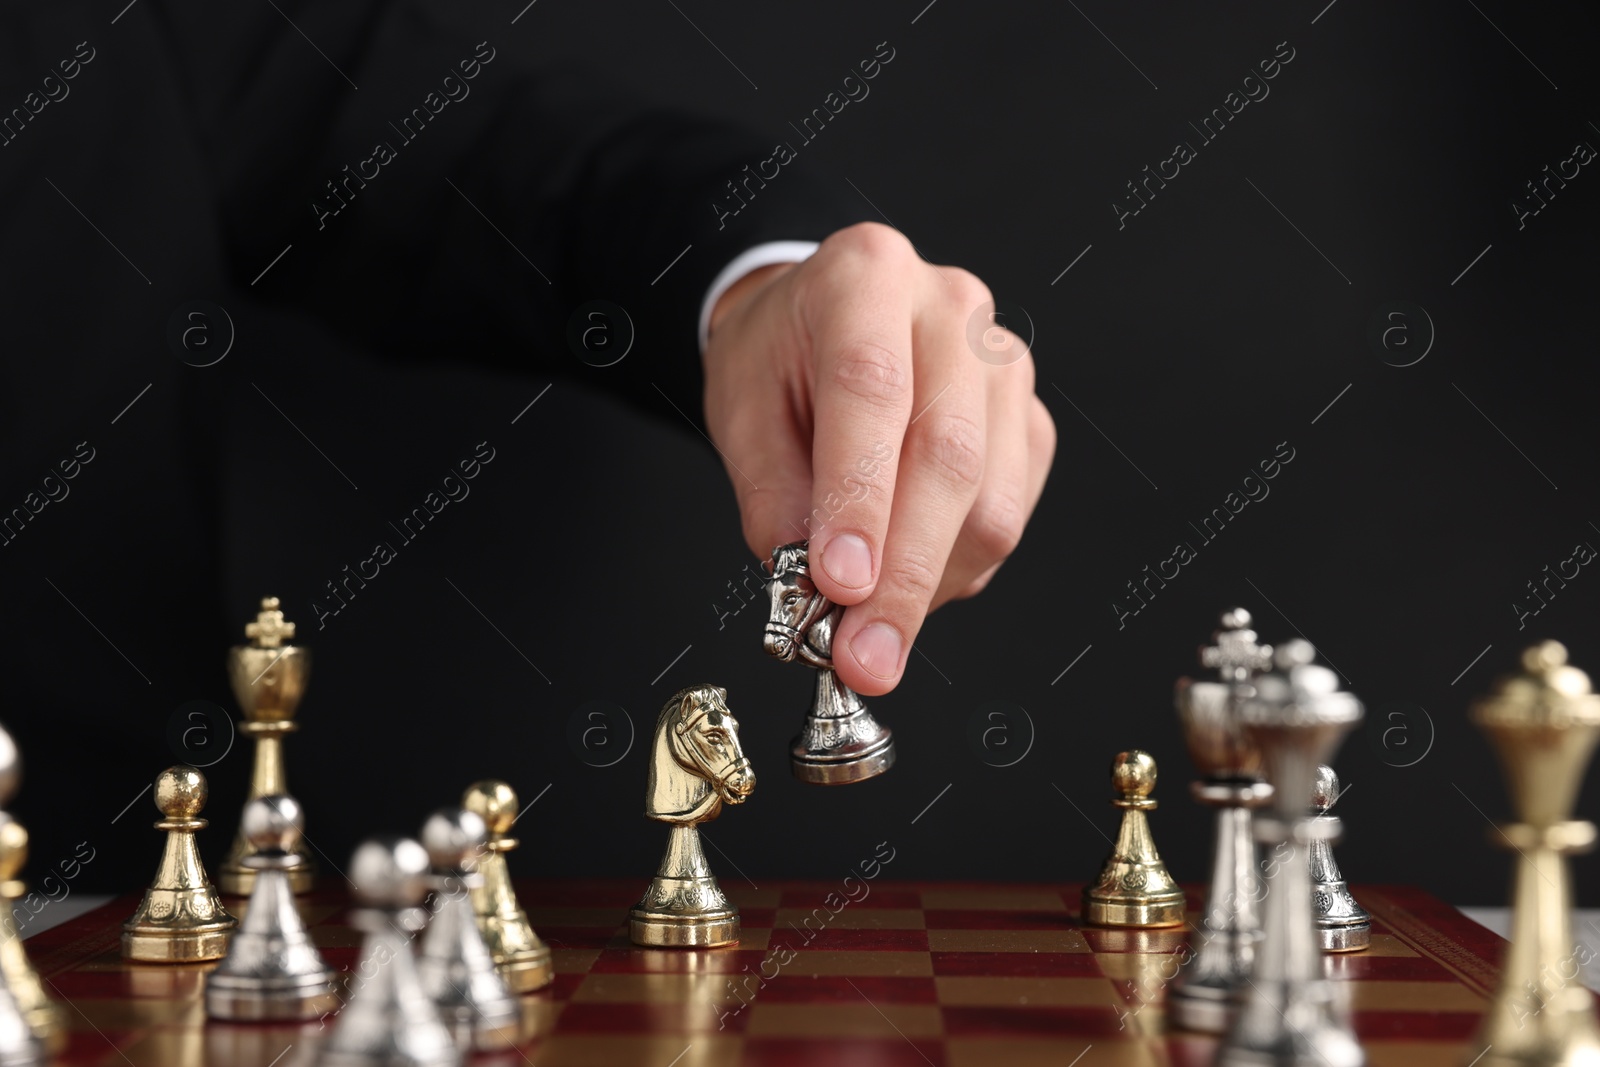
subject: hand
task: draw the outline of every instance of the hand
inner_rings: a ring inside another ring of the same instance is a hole
[[[834,233],[806,262],[761,268],[740,280],[715,305],[705,356],[705,417],[736,491],[747,545],[763,559],[779,544],[810,538],[811,577],[826,597],[847,607],[833,641],[834,666],[845,685],[868,696],[886,693],[898,683],[925,616],[943,603],[980,592],[1018,543],[1041,494],[1054,452],[1055,425],[1034,391],[1034,366],[1020,339],[991,327],[1018,358],[1004,365],[980,359],[969,344],[969,321],[992,298],[986,286],[967,270],[925,263],[900,233],[880,224],[864,223]]]

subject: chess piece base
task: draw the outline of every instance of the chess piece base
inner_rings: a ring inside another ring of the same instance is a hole
[[[1100,926],[1125,927],[1155,927],[1178,926],[1184,923],[1185,898],[1181,892],[1170,898],[1145,898],[1140,903],[1092,897],[1087,889],[1083,898],[1082,917],[1085,923]]]
[[[630,938],[634,944],[649,947],[688,948],[707,948],[736,944],[741,936],[738,909],[695,915],[688,915],[653,912],[636,907],[629,912]]]
[[[336,1010],[341,1003],[333,987],[333,973],[329,971],[319,978],[311,976],[276,987],[264,987],[258,982],[243,982],[214,975],[208,977],[205,990],[206,1012],[211,1018],[233,1021],[301,1021],[315,1019]]]
[[[1213,1067],[1366,1067],[1366,1053],[1343,1025],[1306,1010],[1306,1002],[1296,1005],[1284,1000],[1281,994],[1273,998],[1280,1005],[1288,1004],[1296,1016],[1298,1028],[1275,1034],[1264,1030],[1258,1025],[1244,1027],[1245,1033],[1241,1035],[1241,1019],[1236,1019],[1233,1028],[1218,1050]],[[1282,1030],[1281,1020],[1275,1020],[1273,1026]]]
[[[471,1008],[456,1012],[453,1018],[451,1012],[441,1011],[442,1020],[460,1049],[482,1053],[499,1052],[514,1048],[523,1039],[525,1030],[519,1001],[517,1011],[489,1016]]]
[[[807,783],[828,785],[853,783],[871,778],[886,772],[895,763],[895,752],[891,731],[883,729],[881,735],[868,745],[853,745],[830,750],[808,747],[805,734],[793,740],[791,750],[791,767],[794,777]]]
[[[1587,1067],[1600,1061],[1600,1044],[1591,1039],[1578,1043],[1566,1043],[1543,1054],[1531,1051],[1520,1055],[1514,1052],[1503,1055],[1491,1050],[1480,1059],[1478,1067]]]
[[[10,1067],[45,1067],[54,1060],[52,1054],[31,1031],[27,1031],[25,1023],[21,1026],[26,1033],[8,1033],[6,1042],[0,1046],[0,1055],[4,1056],[3,1062]]]
[[[554,975],[550,949],[542,945],[537,949],[496,962],[497,969],[511,991],[518,994],[534,992],[550,984]]]
[[[53,1056],[63,1052],[67,1044],[66,1021],[62,1008],[48,997],[23,948],[12,918],[0,918],[0,970],[0,983],[9,988],[27,1024],[46,1052]],[[14,901],[24,895],[22,884],[16,881],[0,882],[0,907],[8,911],[14,906]]]
[[[1213,1067],[1366,1067],[1367,1055],[1349,1028],[1346,1017],[1345,991],[1339,983],[1324,979],[1298,980],[1275,980],[1256,977],[1248,988],[1241,1009],[1216,1055]]]
[[[1226,1047],[1220,1050],[1214,1063],[1214,1067],[1365,1067],[1366,1061],[1358,1046],[1351,1045],[1355,1053],[1348,1055],[1342,1054],[1336,1058],[1325,1058],[1313,1049],[1297,1050],[1292,1052],[1249,1050]],[[1516,1067],[1532,1067],[1528,1063]]]
[[[496,1052],[514,1048],[523,1036],[522,1015],[519,1002],[515,1002],[516,1010],[486,1014],[479,1009],[463,1005],[453,1011],[441,1010],[441,1019],[460,1049],[478,1052]]]
[[[1329,926],[1319,926],[1318,935],[1321,948],[1326,952],[1335,952],[1340,953],[1361,951],[1370,947],[1371,926],[1369,921],[1335,927]]]
[[[638,902],[630,910],[630,938],[636,944],[648,947],[701,948],[735,944],[740,938],[739,910],[720,889],[705,860],[695,824],[672,824],[667,847],[658,870]]]
[[[226,865],[219,869],[216,886],[223,895],[249,897],[254,889],[257,871],[251,868]],[[310,863],[286,870],[292,892],[296,895],[308,893],[314,886],[316,872]]]
[[[1197,947],[1191,940],[1195,953],[1180,970],[1167,994],[1167,1016],[1174,1028],[1204,1033],[1223,1034],[1230,1028],[1242,1002],[1254,954],[1261,937],[1259,930],[1212,930]]]
[[[230,922],[212,929],[190,929],[182,932],[125,930],[121,938],[121,950],[123,958],[140,962],[163,963],[181,963],[198,962],[220,959],[226,955],[230,939],[237,923]]]
[[[48,1055],[52,1058],[60,1055],[67,1048],[68,1040],[65,1020],[61,1012],[52,1007],[48,1013],[40,1010],[29,1012],[27,1016],[30,1027]]]
[[[1169,993],[1166,1003],[1166,1017],[1173,1028],[1200,1033],[1221,1034],[1227,1032],[1238,1012],[1239,1000],[1234,992],[1215,986],[1191,984]]]
[[[462,1060],[461,1053],[452,1042],[448,1049],[435,1055],[429,1054],[409,1055],[403,1060],[376,1058],[373,1052],[363,1049],[325,1049],[319,1053],[314,1061],[316,1067],[371,1067],[375,1064],[398,1062],[404,1063],[408,1067],[460,1067]]]

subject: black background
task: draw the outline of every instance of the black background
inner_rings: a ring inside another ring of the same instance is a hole
[[[726,686],[761,783],[751,801],[705,829],[721,879],[840,878],[884,840],[896,849],[891,878],[1082,881],[1095,875],[1115,826],[1106,767],[1120,748],[1147,748],[1162,765],[1155,839],[1180,880],[1204,880],[1210,826],[1184,793],[1190,775],[1170,696],[1225,605],[1248,605],[1265,639],[1310,638],[1369,708],[1339,754],[1347,836],[1338,854],[1351,881],[1417,883],[1457,904],[1502,903],[1509,873],[1488,821],[1509,815],[1498,766],[1465,709],[1533,638],[1558,636],[1581,667],[1600,668],[1599,579],[1587,568],[1521,630],[1511,603],[1582,541],[1599,545],[1590,322],[1600,181],[1588,166],[1520,231],[1510,202],[1581,140],[1598,146],[1590,27],[1580,6],[1466,2],[1153,5],[997,3],[587,5],[514,2],[457,6],[465,33],[588,79],[741,121],[777,141],[884,40],[896,57],[803,155],[908,235],[927,259],[969,267],[1031,318],[1040,390],[1060,429],[1056,466],[1025,541],[986,594],[931,617],[899,689],[871,704],[897,734],[900,763],[883,779],[827,790],[792,781],[785,751],[811,693],[809,673],[762,656],[760,604],[718,620],[749,556],[719,459],[695,431],[697,384],[681,375],[636,403],[569,351],[528,351],[523,369],[481,369],[483,335],[471,316],[426,366],[341,342],[240,286],[155,297],[70,214],[57,241],[7,273],[48,272],[60,299],[6,312],[33,340],[8,358],[50,368],[50,392],[7,397],[8,503],[84,437],[99,450],[72,490],[0,557],[8,668],[23,680],[1,712],[23,745],[28,778],[13,810],[34,830],[33,878],[87,840],[99,851],[76,885],[108,892],[141,885],[160,850],[144,785],[174,757],[165,734],[176,708],[196,698],[233,708],[222,663],[263,593],[280,595],[317,662],[287,764],[326,868],[339,867],[361,835],[412,829],[474,778],[504,776],[534,805],[518,823],[517,875],[649,877],[665,833],[641,817],[649,728],[674,689],[706,680]],[[396,561],[319,631],[309,603],[486,439],[496,458]],[[1111,204],[1285,40],[1296,58],[1122,230]],[[222,302],[239,332],[229,358],[209,369],[184,367],[164,342],[167,316],[185,298]],[[1394,300],[1424,306],[1437,337],[1421,363],[1395,368],[1366,339],[1372,316]],[[220,860],[245,789],[249,749],[242,738],[213,767],[207,859]],[[1283,441],[1295,458],[1212,544],[1190,530]],[[116,354],[49,348],[48,320],[116,314],[129,326]],[[1199,556],[1122,627],[1112,602],[1184,540]],[[643,734],[617,763],[569,744],[569,724],[598,702],[614,705],[612,744]],[[990,700],[1025,709],[1034,736],[1012,715],[1013,766],[969,741]],[[174,486],[206,471],[228,487],[216,513],[184,512]],[[4,179],[10,212],[61,208],[48,188],[14,171]],[[148,182],[181,180],[155,155],[103,160]],[[29,744],[41,715],[70,719],[70,744]],[[1574,861],[1580,902],[1600,904],[1600,865]],[[73,13],[102,38],[118,4]],[[151,459],[175,427],[184,442],[178,467]],[[169,558],[202,530],[215,555]],[[152,378],[161,383],[112,426],[109,419]],[[643,329],[632,362],[662,342]],[[1597,813],[1593,775],[1578,813]]]

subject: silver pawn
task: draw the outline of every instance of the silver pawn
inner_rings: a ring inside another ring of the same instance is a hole
[[[47,1061],[45,1046],[35,1034],[12,992],[4,982],[0,980],[0,1067],[42,1067]],[[0,794],[8,798],[13,795],[20,780],[20,757],[17,747],[8,732],[0,727]],[[0,812],[0,821],[9,821],[9,817]],[[0,901],[0,905],[10,907],[10,901]]]
[[[1338,816],[1329,814],[1340,794],[1339,780],[1332,768],[1324,764],[1319,767],[1311,798],[1311,810],[1315,821],[1330,827],[1328,835],[1312,841],[1308,848],[1313,906],[1321,947],[1328,952],[1347,952],[1364,950],[1370,946],[1371,923],[1369,914],[1353,897],[1333,856],[1332,843],[1342,827]]]
[[[303,832],[304,814],[295,798],[280,794],[253,799],[244,807],[240,830],[251,851],[241,863],[255,873],[247,911],[231,941],[227,955],[205,981],[206,1011],[212,1018],[232,1020],[308,1020],[322,1015],[337,1006],[333,973],[313,945],[295,903],[289,873],[305,862],[295,851]]]
[[[411,944],[414,934],[426,924],[427,916],[422,904],[428,892],[429,857],[426,849],[410,838],[382,837],[364,841],[353,854],[349,874],[357,907],[351,914],[351,923],[366,934],[361,958],[351,981],[352,991],[316,1061],[317,1067],[459,1067],[463,1056],[421,984]]]
[[[506,1048],[515,1045],[521,1012],[520,1002],[510,991],[499,972],[476,921],[469,891],[483,884],[484,877],[475,867],[487,850],[487,826],[479,815],[461,808],[446,808],[434,813],[422,828],[421,839],[434,868],[434,915],[423,940],[417,967],[423,987],[436,1004],[460,1048],[484,1051]]]

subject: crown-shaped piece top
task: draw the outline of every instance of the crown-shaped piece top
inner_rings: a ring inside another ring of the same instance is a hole
[[[1274,650],[1273,670],[1254,677],[1251,694],[1238,701],[1239,722],[1259,747],[1267,780],[1273,787],[1274,816],[1287,824],[1303,820],[1311,806],[1320,764],[1328,762],[1345,734],[1360,721],[1364,713],[1362,703],[1351,693],[1340,688],[1338,677],[1332,670],[1314,663],[1315,651],[1308,641],[1296,638],[1283,642]]]
[[[1600,725],[1600,697],[1593,693],[1588,674],[1568,664],[1566,648],[1557,641],[1547,640],[1526,648],[1522,654],[1520,671],[1497,680],[1489,695],[1474,704],[1474,715],[1481,724],[1499,726],[1559,727]]]
[[[1338,677],[1331,669],[1315,664],[1315,648],[1304,639],[1292,639],[1278,646],[1273,657],[1274,671],[1259,676],[1254,683],[1255,694],[1240,703],[1240,717],[1246,723],[1262,725],[1280,724],[1286,726],[1349,725],[1359,721],[1363,714],[1362,704],[1354,695],[1339,688]]]
[[[245,634],[257,648],[277,648],[282,646],[283,642],[295,636],[296,624],[285,620],[278,597],[264,597],[261,602],[261,610],[254,621],[247,623],[245,627]]]
[[[1222,613],[1220,627],[1213,636],[1215,644],[1200,649],[1200,665],[1218,670],[1221,681],[1235,684],[1247,682],[1252,674],[1267,670],[1272,664],[1273,646],[1258,644],[1256,632],[1252,628],[1252,617],[1246,609],[1237,607]]]

